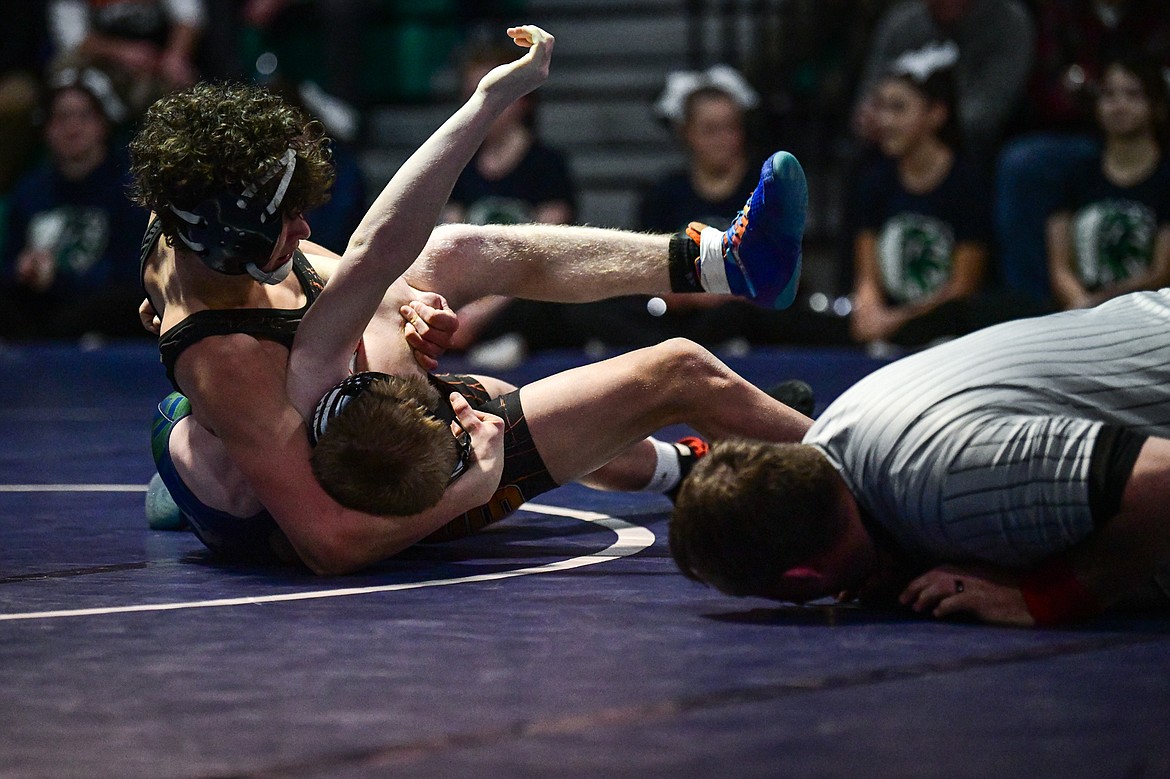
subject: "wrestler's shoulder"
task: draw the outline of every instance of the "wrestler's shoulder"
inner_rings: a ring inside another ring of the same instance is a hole
[[[288,356],[288,348],[275,341],[264,339],[245,333],[228,333],[206,337],[193,344],[184,352],[179,367],[180,373],[190,373],[195,382],[191,387],[206,386],[218,388],[230,387],[234,390],[242,386],[272,381],[283,383]],[[189,386],[188,381],[183,381],[183,387]]]

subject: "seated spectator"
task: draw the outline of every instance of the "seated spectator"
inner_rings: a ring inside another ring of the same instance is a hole
[[[1048,221],[1049,268],[1053,295],[1061,309],[1090,307],[1116,296],[1138,290],[1156,289],[1170,285],[1170,162],[1165,153],[1170,135],[1170,100],[1164,78],[1155,63],[1121,57],[1106,66],[1096,103],[1097,122],[1103,137],[1103,150],[1097,157],[1074,168],[1067,181],[1061,204]]]
[[[668,77],[665,90],[654,106],[655,113],[671,126],[687,153],[684,167],[667,174],[644,194],[639,210],[641,229],[652,232],[674,232],[686,228],[692,220],[715,226],[733,222],[761,173],[750,157],[747,121],[760,98],[739,72],[727,65],[717,65],[700,72],[672,72]],[[665,313],[650,314],[647,296],[630,296],[572,307],[566,316],[568,330],[583,340],[624,347],[645,347],[672,337],[685,337],[710,347],[739,351],[756,344],[785,343],[839,344],[846,339],[839,318],[814,315],[802,302],[782,311],[763,309],[746,302],[708,294],[669,294],[661,296],[666,304]]]
[[[1022,120],[1026,133],[1007,142],[997,160],[994,217],[1003,282],[1009,290],[1023,298],[1046,304],[1050,299],[1051,285],[1045,261],[1045,221],[1057,206],[1070,171],[1095,163],[1101,151],[1094,131],[1094,95],[1106,62],[1130,50],[1170,67],[1170,15],[1163,0],[1065,0],[1061,2],[1036,3],[1037,56]]]
[[[954,110],[969,156],[981,163],[990,159],[1019,105],[1032,64],[1034,45],[1033,24],[1027,10],[1019,0],[913,0],[893,6],[883,17],[872,39],[854,113],[854,129],[862,139],[875,142],[877,131],[873,90],[893,62],[905,52],[919,49],[932,42],[952,41],[958,47],[959,57],[955,67],[956,99]]]
[[[758,105],[758,95],[736,70],[726,65],[717,65],[701,73],[676,72],[669,74],[665,91],[655,105],[655,113],[668,122],[677,134],[687,153],[687,166],[667,175],[653,186],[642,199],[640,210],[640,229],[662,232],[678,231],[697,218],[707,224],[720,224],[734,219],[747,194],[754,189],[758,174],[748,159],[745,113]]]
[[[859,230],[855,237],[855,282],[850,329],[855,340],[878,349],[885,342],[912,348],[974,329],[969,302],[979,289],[985,271],[989,233],[985,194],[978,177],[958,154],[960,133],[954,106],[953,68],[960,53],[952,42],[903,54],[875,88],[877,137],[883,157],[865,172],[856,189]]]
[[[493,124],[484,142],[458,180],[441,221],[477,224],[511,224],[530,223],[563,224],[573,222],[577,199],[563,152],[544,143],[536,134],[537,95],[531,94],[512,104]],[[493,45],[470,50],[463,65],[461,86],[464,96],[471,94],[481,78],[493,68],[514,59],[514,50]]]
[[[0,200],[8,193],[18,177],[29,167],[37,141],[37,133],[33,118],[39,103],[39,83],[46,53],[45,0],[24,0],[5,9],[5,32],[0,50],[0,137],[3,141],[0,145]]]
[[[1170,15],[1163,0],[1064,0],[1064,2],[1036,2],[1036,62],[1029,85],[1024,120],[1026,129],[1069,132],[1092,133],[1094,129],[1094,96],[1107,64],[1121,56],[1136,55],[1153,60],[1164,67],[1170,66]]]
[[[93,67],[71,68],[50,75],[44,131],[49,160],[20,179],[9,201],[3,252],[3,300],[0,306],[0,335],[19,338],[144,335],[136,310],[142,297],[138,273],[138,243],[147,215],[131,204],[127,196],[128,166],[110,147],[112,127],[125,116],[126,109],[105,73]]]
[[[194,60],[206,16],[203,0],[49,0],[50,33],[56,50],[55,67],[78,66],[89,63],[100,66],[117,81],[124,83],[130,109],[136,116],[166,91],[192,85],[199,79]]]

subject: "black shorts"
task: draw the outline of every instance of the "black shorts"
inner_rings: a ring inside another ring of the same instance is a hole
[[[505,461],[500,484],[490,501],[456,518],[425,538],[423,542],[442,542],[464,537],[502,519],[515,511],[525,502],[558,486],[549,473],[533,441],[522,409],[519,389],[490,400],[486,390],[473,377],[464,375],[441,375],[434,377],[438,382],[463,395],[474,409],[500,416],[504,421],[504,437]]]

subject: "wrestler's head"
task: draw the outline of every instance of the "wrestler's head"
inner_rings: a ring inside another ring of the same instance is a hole
[[[329,143],[320,125],[266,90],[255,86],[200,84],[159,99],[147,112],[139,132],[130,144],[133,200],[157,214],[169,245],[179,245],[197,254],[213,270],[234,275],[252,271],[248,268],[268,265],[285,221],[326,202],[333,175]]]
[[[369,372],[355,374],[327,392],[317,406],[309,436],[314,445],[311,460],[313,472],[327,493],[344,506],[369,513],[402,516],[420,512],[438,502],[449,483],[462,474],[471,457],[471,442],[448,403],[430,382],[420,377],[399,377],[381,373]],[[462,432],[453,436],[452,423]]]
[[[855,588],[873,568],[876,552],[857,515],[856,505],[838,474],[820,452],[810,446],[727,439],[713,444],[708,454],[698,461],[679,491],[669,533],[670,551],[681,571],[691,579],[701,581],[731,595],[764,597],[800,603]]]

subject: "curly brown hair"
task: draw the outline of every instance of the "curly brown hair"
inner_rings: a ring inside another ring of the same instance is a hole
[[[174,238],[177,221],[167,205],[188,209],[227,190],[238,193],[265,172],[290,146],[297,154],[296,168],[280,209],[285,213],[301,213],[327,202],[334,172],[329,139],[325,136],[323,127],[267,90],[257,86],[203,83],[165,96],[151,106],[130,146],[133,201],[158,213],[168,239]]]

